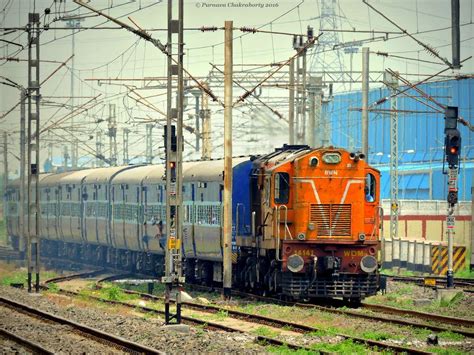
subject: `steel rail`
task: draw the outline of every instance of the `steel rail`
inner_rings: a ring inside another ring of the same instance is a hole
[[[432,324],[415,322],[404,319],[399,319],[389,318],[363,313],[357,311],[334,308],[334,307],[286,301],[273,298],[256,295],[238,291],[233,291],[233,295],[249,298],[253,298],[265,302],[271,302],[275,304],[300,307],[302,308],[317,309],[321,311],[341,314],[361,318],[385,322],[405,326],[409,326],[419,328],[424,328],[439,332],[450,331],[470,337],[474,337],[474,332],[466,329],[452,328],[447,328]],[[472,327],[473,320],[450,317],[439,315],[434,315],[422,312],[397,308],[362,303],[361,307],[379,312],[383,310],[387,313],[402,316],[408,315],[434,322],[443,322],[456,325],[462,324],[463,326]],[[203,286],[197,286],[196,289],[207,289]],[[194,287],[197,285],[190,285]]]
[[[467,327],[474,327],[474,320],[463,318],[457,318],[435,314],[432,314],[418,311],[396,308],[394,307],[376,304],[362,303],[362,307],[369,310],[374,311],[381,311],[387,313],[398,315],[409,315],[417,318],[421,318],[432,321],[447,323],[457,325],[461,325]],[[451,331],[457,332],[470,337],[474,337],[474,332],[464,332],[458,329]]]
[[[208,329],[212,329],[230,332],[246,333],[242,330],[207,320],[202,320],[197,318],[181,315],[182,323],[193,325],[203,326]],[[121,306],[145,313],[151,313],[165,315],[165,311],[124,302],[111,300],[105,300],[101,298],[90,295],[81,295],[83,297],[89,298],[89,299],[113,305]],[[255,337],[256,341],[275,345],[284,346],[294,350],[302,350],[311,351],[312,349],[304,346],[295,344],[288,342],[259,335]],[[79,293],[72,291],[61,289],[58,292],[69,296],[76,297],[80,295]]]
[[[54,354],[54,353],[45,348],[38,344],[11,332],[5,329],[0,328],[0,337],[1,337],[14,341],[14,342],[23,346],[31,350],[36,354],[45,355],[50,355]]]
[[[215,313],[221,311],[226,312],[234,318],[247,321],[257,320],[257,323],[279,328],[288,327],[293,331],[305,334],[324,330],[322,329],[293,322],[264,316],[260,315],[247,313],[212,305],[203,305],[191,302],[182,301],[182,305],[188,308]],[[427,352],[407,347],[392,345],[377,341],[353,336],[345,334],[339,333],[337,335],[342,337],[367,346],[381,348],[398,352],[406,352],[416,354],[427,354]],[[135,294],[148,299],[162,301],[164,297],[155,296],[150,294],[142,293],[130,290],[122,290],[124,293]],[[157,310],[144,307],[139,307],[148,310]],[[185,320],[195,320],[195,318],[189,318]],[[446,329],[439,328],[440,332]],[[130,306],[134,308],[138,306],[132,305]],[[420,326],[414,322],[413,325]],[[203,323],[212,324],[206,321]],[[161,311],[156,311],[160,313],[165,313]],[[469,333],[473,336],[474,336],[474,333]],[[185,319],[183,315],[181,319]],[[122,304],[120,301],[118,304]],[[305,349],[303,346],[301,349]],[[325,308],[324,310],[329,310]]]
[[[15,310],[24,312],[28,314],[55,322],[61,324],[70,326],[70,327],[96,339],[100,342],[106,342],[125,351],[133,353],[138,352],[138,353],[155,354],[165,354],[157,350],[108,333],[64,318],[29,306],[12,300],[11,299],[0,296],[0,303],[5,305]]]

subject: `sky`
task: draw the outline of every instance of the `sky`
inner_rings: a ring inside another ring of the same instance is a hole
[[[46,78],[71,56],[74,37],[74,56],[42,85],[41,128],[48,128],[41,136],[41,162],[46,159],[50,142],[53,156],[62,157],[66,145],[70,149],[73,140],[78,140],[81,164],[92,165],[97,132],[102,132],[103,152],[108,157],[107,124],[110,103],[116,106],[118,158],[122,163],[122,138],[124,129],[130,129],[129,158],[144,159],[146,122],[153,122],[153,151],[155,164],[163,161],[162,112],[166,111],[164,80],[149,79],[166,76],[166,58],[156,47],[124,29],[96,29],[102,27],[118,27],[112,23],[69,0],[0,0],[0,75],[27,87],[27,61],[27,36],[22,29],[27,24],[29,11],[41,14],[41,25],[49,24],[49,30],[41,32],[40,56],[43,61],[40,70],[41,79]],[[239,0],[184,0],[185,69],[200,81],[211,79],[211,90],[223,101],[222,78],[212,64],[222,69],[224,61],[224,21],[233,21],[233,57],[235,79],[243,82],[233,88],[234,101],[278,68],[270,63],[284,62],[296,53],[292,46],[294,34],[306,34],[308,25],[313,27],[315,35],[322,34],[319,43],[307,53],[308,71],[361,71],[361,47],[370,47],[370,71],[375,74],[389,68],[399,72],[413,83],[446,68],[443,62],[429,53],[413,39],[399,34],[400,30],[359,0]],[[288,88],[263,86],[258,100],[253,97],[234,107],[234,155],[265,153],[287,141],[288,124],[270,111],[269,106],[286,118],[288,114]],[[451,61],[450,0],[369,0],[370,4],[420,41],[435,49],[439,56]],[[166,44],[167,0],[90,0],[87,4],[130,25],[146,29],[155,38]],[[18,102],[19,90],[0,84],[0,129],[8,132],[9,160],[12,172],[18,167],[19,135],[19,107],[4,116]],[[461,0],[461,59],[473,55],[473,0]],[[223,110],[219,103],[211,103],[213,157],[218,158],[223,156]],[[198,159],[201,154],[195,150],[195,136],[186,132],[185,159]],[[185,113],[185,124],[194,127],[194,98],[190,94]],[[81,17],[81,30],[72,36],[65,20],[67,16]],[[473,74],[474,58],[465,62],[460,72],[446,71],[445,75]],[[321,23],[322,1],[333,7],[335,15]],[[342,85],[334,83],[335,92],[360,90],[360,83]],[[286,84],[288,67],[284,66],[274,77],[273,83]],[[72,119],[67,116],[73,108],[88,108]],[[243,27],[257,29],[264,32],[251,33],[239,31]],[[216,31],[200,31],[204,27],[217,27]],[[324,31],[335,27],[346,32]],[[178,2],[174,1],[173,6],[176,18]],[[74,98],[70,99],[72,77]],[[347,47],[355,49],[352,55],[348,53]],[[371,83],[371,87],[379,87],[382,83]],[[388,58],[375,52],[389,53]],[[333,50],[335,44],[344,49]],[[351,47],[349,41],[359,44]],[[44,15],[48,7],[51,14]]]

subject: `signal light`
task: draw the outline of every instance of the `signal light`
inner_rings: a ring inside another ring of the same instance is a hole
[[[459,130],[457,129],[458,111],[458,107],[448,106],[445,111],[445,149],[446,159],[450,168],[454,168],[458,166],[459,161],[459,157],[461,149],[461,138]]]
[[[169,165],[171,169],[174,169],[176,165],[176,163],[174,162],[170,162]]]

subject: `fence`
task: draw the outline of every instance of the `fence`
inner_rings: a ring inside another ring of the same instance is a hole
[[[422,240],[390,239],[384,239],[382,242],[382,266],[387,269],[396,268],[403,268],[411,271],[434,274],[443,275],[447,272],[447,247],[446,243],[437,242]],[[453,271],[455,272],[465,267],[466,247],[462,246],[454,246]]]

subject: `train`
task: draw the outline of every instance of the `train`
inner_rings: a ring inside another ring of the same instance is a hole
[[[380,172],[367,163],[363,154],[334,147],[311,148],[305,145],[285,145],[266,155],[233,158],[232,221],[232,247],[233,287],[266,295],[275,295],[294,300],[326,298],[340,298],[350,301],[358,301],[377,292],[379,281],[380,231],[383,215],[380,203]],[[166,198],[165,167],[161,165],[130,165],[126,166],[97,168],[39,175],[41,257],[61,258],[159,276],[164,274],[164,257],[166,242]],[[183,162],[183,228],[181,249],[186,282],[214,285],[222,282],[223,272],[222,214],[224,160]],[[21,237],[19,209],[20,182],[14,179],[6,188],[5,197],[7,231],[12,244],[17,249],[24,250],[24,241]]]

